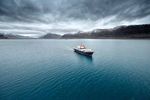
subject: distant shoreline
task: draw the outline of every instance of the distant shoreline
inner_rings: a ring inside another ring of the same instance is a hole
[[[38,38],[36,39],[0,39],[0,41],[3,40],[9,40],[7,41],[12,40],[150,40],[150,38],[94,38],[96,39],[92,38],[78,38],[74,39],[76,38],[72,39],[74,38],[70,39],[42,39]]]
[[[0,39],[150,39],[150,24],[145,24],[143,25],[136,25],[124,26],[120,26],[108,29],[97,29],[90,31],[86,32],[80,31],[73,34],[67,34],[61,35],[53,33],[48,33],[39,37],[35,38],[31,37],[27,37],[19,35],[11,34],[4,34],[0,33]]]

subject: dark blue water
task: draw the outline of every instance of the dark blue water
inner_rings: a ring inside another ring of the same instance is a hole
[[[0,43],[0,100],[150,100],[150,40],[1,40]],[[94,50],[95,52],[92,58],[87,57],[77,54],[73,52],[72,48],[81,43],[81,42]]]

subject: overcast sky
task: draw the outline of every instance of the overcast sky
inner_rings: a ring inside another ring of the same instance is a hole
[[[0,32],[6,33],[19,34],[27,34],[31,35],[32,34],[39,35],[47,33],[56,33],[60,34],[71,33],[79,31],[87,31],[98,28],[109,28],[121,25],[143,24],[150,24],[150,0],[0,0]]]

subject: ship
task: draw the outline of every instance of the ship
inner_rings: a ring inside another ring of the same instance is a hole
[[[88,56],[92,56],[94,52],[93,50],[86,48],[86,46],[82,44],[81,45],[76,47],[75,49],[74,47],[74,52],[75,52],[82,55]]]

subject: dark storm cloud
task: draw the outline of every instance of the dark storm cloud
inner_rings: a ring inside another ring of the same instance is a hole
[[[63,34],[69,32],[73,32],[81,30],[91,30],[97,28],[103,28],[112,27],[124,24],[124,25],[135,24],[145,24],[150,23],[150,0],[0,0],[0,32],[12,33],[12,31],[17,33],[17,32],[21,33],[30,31],[36,33],[43,33],[52,32],[61,33]]]
[[[34,19],[37,18],[37,20],[39,16],[45,14],[50,14],[55,17],[57,14],[60,18],[57,19],[67,18],[82,19],[90,19],[95,20],[106,17],[115,15],[116,16],[119,18],[127,20],[132,19],[144,17],[150,15],[150,0],[1,0],[0,3],[0,15],[3,16],[7,16],[5,17],[20,19],[18,18],[25,17]]]

